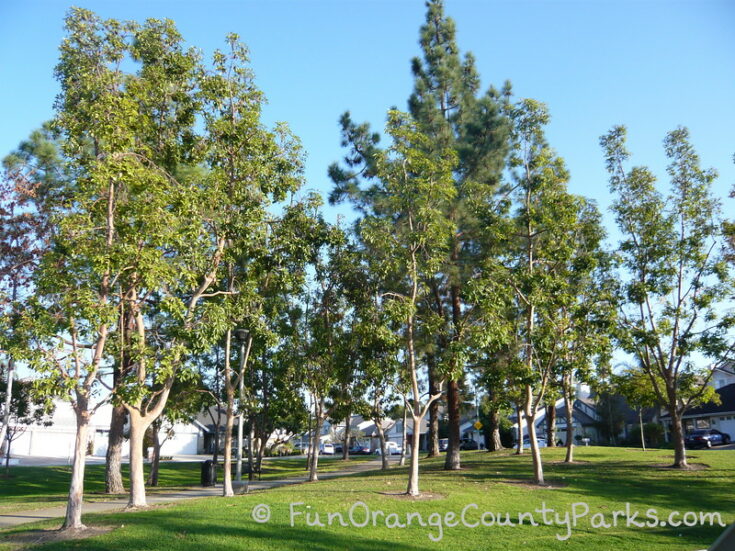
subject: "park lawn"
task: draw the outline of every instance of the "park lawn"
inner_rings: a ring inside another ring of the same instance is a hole
[[[459,513],[471,503],[478,506],[469,513],[468,522],[476,522],[481,512],[508,513],[517,525],[517,514],[542,508],[542,504],[563,514],[575,503],[585,503],[592,514],[603,513],[611,523],[613,511],[625,509],[626,503],[640,515],[635,521],[647,521],[646,510],[655,508],[659,519],[665,519],[672,511],[719,512],[725,524],[735,521],[733,482],[735,453],[729,450],[692,452],[691,461],[708,465],[707,469],[679,472],[659,466],[670,462],[672,451],[588,447],[575,450],[579,464],[562,465],[563,450],[547,449],[543,452],[549,488],[537,488],[527,483],[531,473],[530,457],[507,453],[463,452],[463,471],[443,472],[441,459],[422,461],[421,488],[430,498],[414,500],[396,495],[405,489],[406,468],[394,468],[387,472],[377,471],[228,498],[206,498],[140,512],[93,515],[85,516],[86,525],[113,527],[109,533],[84,540],[58,542],[39,547],[45,551],[74,549],[97,550],[170,550],[198,551],[202,549],[233,550],[326,550],[375,551],[389,549],[408,551],[435,549],[501,551],[538,550],[593,551],[691,551],[707,548],[724,528],[715,526],[637,528],[625,526],[625,519],[618,518],[618,527],[592,528],[589,516],[579,521],[567,541],[559,541],[556,536],[568,534],[563,526],[543,526],[540,513],[535,514],[540,526],[530,526],[527,518],[522,526],[444,527],[442,541],[432,541],[429,535],[439,536],[438,527],[413,525],[405,529],[385,527],[384,518],[376,514],[377,526],[340,526],[335,516],[333,526],[307,526],[304,515],[297,516],[292,527],[289,518],[290,504],[301,513],[320,513],[321,522],[327,524],[327,514],[339,512],[349,522],[348,510],[355,504],[355,522],[361,522],[366,506],[372,512],[395,513],[404,523],[408,512],[420,513],[428,523],[431,514]],[[266,504],[271,510],[270,522],[256,523],[251,513],[258,504]],[[28,528],[0,532],[0,546],[4,538]],[[58,527],[58,523],[47,522],[35,526]]]
[[[29,510],[61,505],[65,506],[71,474],[71,466],[26,467],[22,466],[10,467],[9,479],[4,476],[4,468],[0,473],[0,515],[4,512]],[[201,462],[177,462],[161,461],[159,473],[159,487],[147,488],[148,493],[153,493],[196,486],[200,486]],[[302,457],[292,458],[264,458],[261,480],[281,479],[305,474],[306,459]],[[110,500],[110,495],[104,493],[104,465],[86,465],[85,474],[85,501]],[[340,469],[351,462],[375,459],[375,456],[354,456],[347,462],[335,457],[319,457],[319,472],[328,472]],[[128,464],[122,466],[123,477],[126,484],[128,479]],[[218,473],[218,482],[222,481],[222,469]],[[150,468],[146,465],[146,476]]]

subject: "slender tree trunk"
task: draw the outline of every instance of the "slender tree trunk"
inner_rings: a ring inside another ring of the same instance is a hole
[[[322,407],[319,400],[315,400],[315,429],[313,437],[313,455],[310,463],[309,478],[309,482],[314,482],[318,481],[318,465],[320,442],[320,435],[323,421],[322,414]]]
[[[126,411],[124,406],[120,405],[112,407],[112,410],[106,455],[105,474],[105,492],[109,494],[119,494],[125,492],[121,470],[122,454],[124,443],[124,429],[126,418]]]
[[[534,482],[537,484],[544,484],[543,467],[540,452],[536,435],[536,428],[535,424],[537,411],[533,403],[533,395],[531,387],[527,385],[526,390],[525,412],[533,462],[534,472]]]
[[[345,429],[343,447],[343,460],[349,460],[350,433],[350,426],[351,414],[348,412],[345,418]]]
[[[214,424],[215,429],[214,440],[214,447],[212,460],[215,465],[218,463],[219,455],[220,434],[221,424],[221,411],[219,401],[216,406],[217,408],[217,415],[216,420]]]
[[[517,427],[517,437],[516,450],[515,454],[519,455],[523,454],[523,426],[524,422],[522,409],[520,405],[516,405]]]
[[[373,418],[378,433],[379,443],[381,454],[381,470],[388,470],[389,466],[389,459],[387,455],[386,441],[385,437],[385,433],[383,429],[382,424],[383,419],[382,418]]]
[[[556,408],[555,403],[551,404],[546,406],[546,431],[547,447],[556,447]]]
[[[255,422],[253,417],[251,414],[248,424],[248,456],[247,454],[248,462],[248,480],[253,480],[254,476],[254,459],[255,433]]]
[[[676,408],[676,403],[672,408],[670,403],[672,427],[672,439],[674,446],[675,455],[673,467],[685,469],[688,468],[687,455],[684,440],[684,433],[682,425],[681,413]]]
[[[233,438],[232,434],[234,425],[234,412],[232,402],[228,400],[226,411],[224,440],[223,459],[223,497],[230,497],[234,495],[232,484],[232,446]]]
[[[10,357],[7,364],[6,395],[5,395],[2,424],[0,427],[0,452],[5,451],[6,441],[6,436],[8,432],[11,410],[12,391],[14,380],[15,364],[14,359]]]
[[[14,382],[15,362],[13,357],[9,355],[7,365],[6,392],[4,401],[3,418],[0,427],[0,456],[4,450],[9,459],[9,442],[6,444],[6,435],[8,434],[11,413],[12,391]],[[15,302],[17,300],[18,288],[18,280],[14,278],[12,281],[12,286],[11,301]],[[5,450],[7,444],[8,449]]]
[[[642,448],[644,452],[646,451],[646,447],[644,430],[643,421],[643,417],[642,413],[643,409],[642,407],[639,407],[639,423]]]
[[[86,452],[88,437],[89,414],[86,403],[82,400],[78,400],[78,410],[76,414],[76,434],[70,486],[65,519],[61,530],[82,530],[86,528],[81,519],[83,503],[84,483],[84,477],[86,462]]]
[[[408,484],[406,493],[411,496],[416,496],[420,495],[419,488],[419,462],[420,424],[421,418],[415,415],[412,415],[413,427],[412,433],[411,448],[412,452],[411,455]]]
[[[439,446],[439,400],[432,403],[429,409],[428,440],[428,452],[427,457],[436,457],[440,455]],[[429,394],[433,395],[439,392],[439,390],[436,379],[436,372],[435,359],[433,355],[427,355],[427,359],[429,383]]]
[[[492,410],[489,414],[489,428],[490,436],[488,444],[488,451],[492,452],[502,450],[503,446],[500,437],[500,414],[498,410]]]
[[[399,466],[405,466],[405,460],[408,443],[407,442],[407,409],[405,395],[404,396],[403,420],[402,429],[402,442],[401,453],[399,462]]]
[[[311,394],[310,399],[308,421],[308,440],[306,468],[307,471],[310,471],[313,454],[313,443],[312,420],[312,412],[313,410],[311,402]]]
[[[448,406],[448,446],[446,454],[444,470],[458,470],[461,468],[460,455],[460,421],[459,416],[460,406],[459,385],[457,380],[450,380],[448,383],[447,402]]]
[[[136,412],[132,414],[129,410],[130,424],[130,496],[128,508],[147,507],[145,488],[144,462],[143,453],[144,437],[150,422]]]
[[[105,477],[106,493],[111,494],[125,493],[125,490],[121,470],[123,446],[125,438],[124,431],[127,414],[124,404],[119,403],[112,408],[106,455]],[[125,308],[119,320],[120,357],[113,365],[113,389],[118,389],[121,382],[123,372],[127,373],[131,369],[133,361],[130,354],[130,340],[135,328],[135,319],[131,310]]]
[[[563,387],[565,405],[566,435],[566,452],[565,463],[573,463],[574,447],[574,430],[573,407],[573,401],[570,393],[571,391],[567,376],[565,376],[565,383]]]
[[[444,470],[458,470],[461,468],[460,455],[460,394],[459,381],[451,379],[448,382],[447,398],[448,420],[448,448],[446,454]],[[454,340],[459,340],[460,336],[461,312],[460,291],[458,285],[452,285],[450,291],[452,302],[452,319],[454,330]],[[456,250],[452,259],[456,261],[458,257],[458,252]]]
[[[225,337],[224,370],[223,381],[224,379],[226,404],[223,461],[223,497],[230,497],[234,495],[232,483],[232,446],[233,436],[232,436],[234,424],[235,392],[231,363],[231,353],[232,333],[231,329],[227,329]]]
[[[153,446],[153,456],[151,460],[149,475],[147,479],[146,484],[154,487],[158,485],[161,448],[161,442],[159,433],[161,426],[160,419],[151,424],[151,438]]]

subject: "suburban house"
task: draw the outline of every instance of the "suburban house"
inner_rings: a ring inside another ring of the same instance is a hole
[[[716,429],[731,436],[735,439],[735,366],[732,362],[715,369],[708,384],[715,389],[720,398],[720,405],[712,402],[687,410],[682,417],[685,431],[689,431],[697,429]],[[667,429],[667,441],[670,423],[668,413],[661,417]]]
[[[716,429],[735,438],[735,382],[734,382],[716,389],[721,401],[719,405],[711,402],[689,410],[684,414],[682,418],[686,431],[697,429]]]
[[[573,435],[575,443],[582,439],[589,439],[589,443],[595,443],[598,439],[597,425],[599,418],[594,401],[588,397],[577,397],[573,402],[572,414],[573,424]],[[566,438],[566,407],[562,398],[555,402],[556,413],[555,426],[556,439],[564,442]],[[545,408],[540,408],[535,423],[537,437],[546,439],[548,421]],[[514,413],[510,418],[513,423],[514,437],[518,442],[518,426],[517,417]],[[528,428],[524,420],[522,431],[522,436],[525,440],[528,436]]]
[[[56,400],[54,412],[49,426],[35,425],[27,425],[22,433],[12,442],[11,451],[12,456],[22,456],[63,458],[70,461],[73,455],[76,433],[76,416],[71,406],[67,401]],[[162,428],[160,436],[162,443],[161,455],[185,455],[197,453],[199,442],[207,428],[195,421],[191,423],[177,423]],[[89,425],[88,455],[102,456],[106,454],[112,408],[111,404],[105,404],[98,409],[92,417]],[[123,449],[123,455],[127,457],[128,450],[126,445]]]

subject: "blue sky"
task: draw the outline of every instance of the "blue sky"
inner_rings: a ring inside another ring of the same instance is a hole
[[[571,191],[595,198],[604,209],[609,203],[605,171],[597,138],[613,125],[622,123],[629,127],[629,144],[636,163],[649,165],[664,178],[665,159],[661,144],[666,132],[679,125],[688,126],[704,164],[721,172],[715,192],[724,199],[726,216],[734,214],[727,194],[735,182],[735,133],[735,3],[727,0],[669,1],[542,1],[446,0],[446,11],[457,23],[459,46],[474,53],[484,86],[510,80],[518,97],[532,97],[548,104],[553,120],[548,130],[549,141],[566,160],[572,175]],[[341,156],[337,119],[344,109],[382,129],[386,110],[393,105],[404,109],[411,89],[410,59],[418,53],[418,29],[424,18],[423,0],[256,0],[199,2],[180,0],[136,2],[90,1],[77,3],[106,17],[141,20],[150,17],[174,19],[186,40],[207,53],[222,45],[227,32],[237,32],[249,46],[258,83],[270,102],[264,112],[268,122],[286,121],[303,142],[307,153],[307,188],[328,192],[327,165]],[[0,156],[5,154],[53,113],[52,106],[57,89],[52,73],[63,32],[63,16],[71,4],[61,1],[0,0]],[[328,209],[330,219],[347,209]]]

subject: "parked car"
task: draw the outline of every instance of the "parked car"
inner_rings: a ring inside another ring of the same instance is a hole
[[[443,452],[447,451],[448,447],[448,438],[441,438],[443,439],[439,439],[439,452]]]
[[[537,441],[538,447],[541,448],[547,447],[547,442],[545,438],[540,437],[536,439]],[[523,448],[526,449],[530,449],[530,441],[528,437],[524,437],[523,442]]]
[[[335,453],[335,449],[333,444],[329,443],[324,443],[320,445],[320,452],[319,450],[320,455],[334,455]]]
[[[367,455],[371,453],[370,448],[369,446],[365,446],[360,444],[357,444],[352,446],[349,451],[350,455]]]
[[[461,440],[460,445],[460,450],[478,450],[479,448],[479,444],[475,440],[468,438],[466,438]]]
[[[722,445],[729,444],[731,440],[730,435],[719,431],[715,429],[699,429],[688,433],[685,439],[685,445],[690,448],[710,448],[714,445]]]
[[[399,445],[395,442],[391,441],[388,441],[385,443],[387,455],[401,455],[401,449]],[[377,447],[374,453],[379,456],[381,453],[380,447]]]

